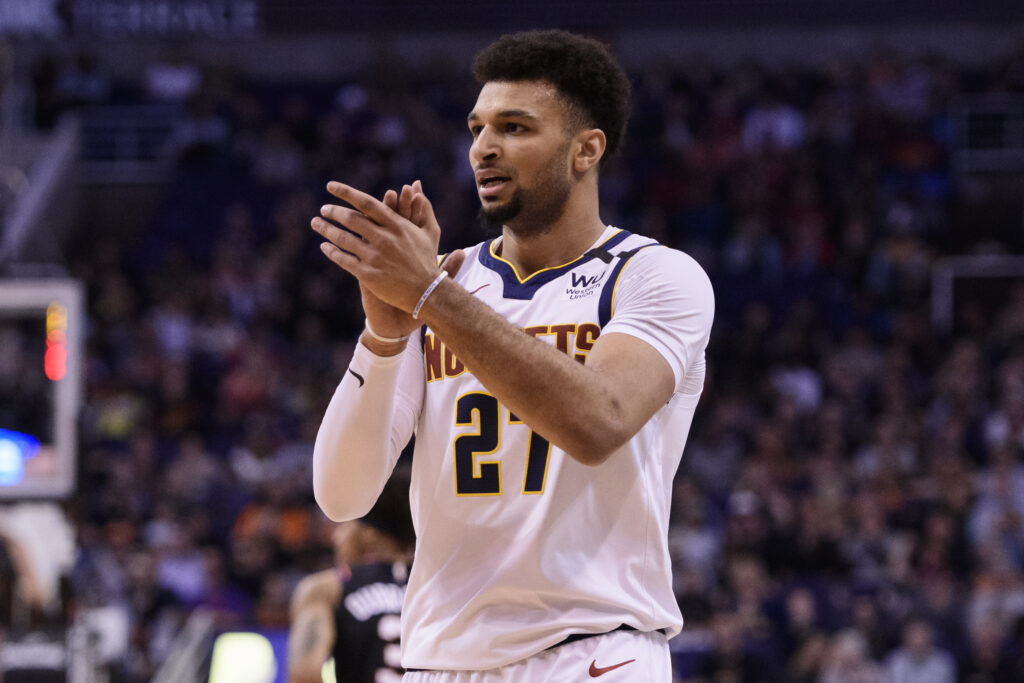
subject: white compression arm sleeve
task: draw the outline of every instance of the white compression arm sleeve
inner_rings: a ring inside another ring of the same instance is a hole
[[[423,375],[418,339],[415,335],[403,353],[389,357],[378,357],[361,344],[357,344],[352,360],[327,409],[316,438],[313,456],[313,486],[315,499],[328,518],[339,521],[359,518],[366,514],[376,501],[400,454],[412,434],[422,401]]]

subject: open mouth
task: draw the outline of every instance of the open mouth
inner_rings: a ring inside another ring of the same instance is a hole
[[[481,197],[489,197],[498,194],[502,189],[510,180],[510,178],[501,176],[493,176],[481,180],[478,184]]]

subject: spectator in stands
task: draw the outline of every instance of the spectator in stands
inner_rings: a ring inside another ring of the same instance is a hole
[[[746,114],[743,121],[742,140],[747,152],[756,153],[766,150],[776,150],[791,151],[800,147],[804,141],[806,125],[804,114],[794,106],[786,101],[776,84],[769,84],[763,91],[758,101]]]
[[[824,659],[824,664],[819,683],[883,683],[882,669],[870,658],[866,639],[856,630],[845,630],[835,636]]]
[[[198,92],[203,83],[204,75],[200,66],[191,60],[183,48],[177,48],[169,53],[166,58],[149,64],[145,69],[142,78],[143,89],[149,99],[156,102],[183,103]]]
[[[715,614],[712,621],[713,644],[710,652],[701,658],[695,675],[684,683],[715,683],[719,681],[734,681],[738,683],[767,683],[778,680],[780,672],[776,670],[770,661],[748,650],[744,643],[744,638],[738,617],[735,613],[720,611]]]
[[[968,626],[967,648],[957,664],[958,680],[970,683],[989,681],[1001,681],[1010,680],[1010,667],[1004,655],[1004,644],[1006,640],[1002,620],[994,613],[987,618],[976,619]]]
[[[904,626],[902,645],[888,656],[885,663],[885,679],[894,683],[953,683],[956,679],[956,669],[954,661],[949,653],[937,647],[934,641],[934,630],[928,622],[920,619],[913,619]]]

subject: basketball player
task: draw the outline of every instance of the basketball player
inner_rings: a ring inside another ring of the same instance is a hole
[[[408,468],[402,467],[391,477],[373,508],[364,518],[340,524],[333,535],[337,568],[322,571],[304,578],[297,586],[291,602],[292,627],[288,639],[288,683],[321,683],[324,663],[333,655],[335,677],[338,683],[387,683],[401,681],[400,650],[400,613],[414,540],[408,501],[409,483]]]
[[[713,294],[707,276],[691,257],[601,221],[597,183],[601,162],[618,149],[628,117],[629,84],[619,64],[598,42],[556,30],[503,36],[475,57],[474,74],[482,86],[469,118],[470,154],[485,221],[501,228],[499,237],[451,254],[439,265],[435,255],[440,229],[419,184],[386,194],[383,201],[336,181],[327,190],[347,204],[327,205],[312,222],[328,258],[358,279],[368,326],[324,417],[314,449],[314,493],[325,514],[335,519],[357,518],[371,506],[407,440],[416,433],[410,498],[418,548],[403,609],[402,647],[406,681],[478,683],[504,681],[671,681],[668,641],[683,625],[672,590],[667,535],[671,487],[705,377],[704,353],[713,319]]]

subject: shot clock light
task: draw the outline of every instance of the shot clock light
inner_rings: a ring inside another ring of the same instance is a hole
[[[0,279],[0,501],[65,497],[73,491],[76,479],[78,415],[81,404],[83,335],[85,325],[84,288],[77,281],[65,279]]]
[[[58,302],[53,302],[47,307],[46,316],[46,349],[44,357],[44,370],[47,378],[52,381],[58,381],[66,377],[67,367],[67,308]]]

